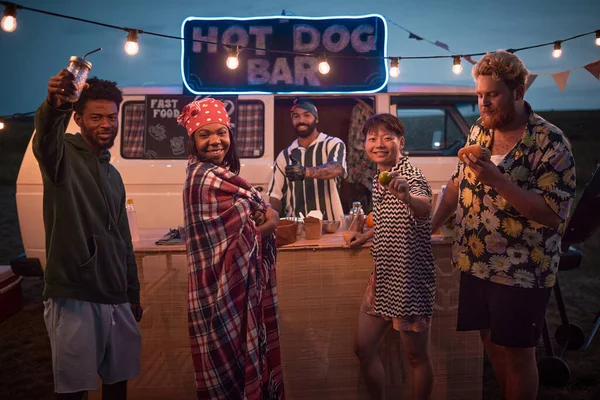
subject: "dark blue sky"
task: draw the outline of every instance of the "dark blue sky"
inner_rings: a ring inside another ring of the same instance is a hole
[[[569,1],[545,0],[498,1],[442,0],[386,0],[382,1],[346,0],[261,1],[233,0],[219,2],[172,0],[107,0],[99,2],[64,0],[24,0],[17,3],[27,6],[131,28],[179,36],[182,21],[189,16],[252,16],[279,15],[283,9],[300,16],[327,16],[378,13],[387,17],[389,25],[388,55],[407,56],[445,55],[450,54],[424,41],[409,40],[407,33],[394,25],[392,21],[427,39],[447,43],[453,51],[462,54],[508,48],[515,48],[563,39],[581,33],[600,29],[600,13],[597,1],[587,0]],[[44,100],[48,78],[67,65],[69,56],[82,54],[96,47],[104,47],[103,51],[92,56],[93,75],[117,81],[121,86],[181,84],[180,63],[181,46],[177,40],[141,35],[139,54],[133,57],[126,55],[123,50],[126,34],[120,31],[20,10],[17,30],[11,34],[0,31],[0,115],[32,111]],[[551,46],[517,53],[531,72],[549,76],[539,76],[526,96],[536,110],[563,109],[600,109],[600,82],[582,68],[572,71],[565,90],[562,94],[549,74],[581,67],[600,58],[600,47],[594,45],[594,36],[588,36],[563,44],[563,55],[559,60],[551,57]],[[464,85],[473,85],[468,63],[460,77],[451,73],[451,60],[406,60],[401,63],[401,77],[394,79],[401,82]]]

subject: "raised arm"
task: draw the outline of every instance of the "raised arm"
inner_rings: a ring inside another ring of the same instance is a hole
[[[53,182],[58,182],[63,178],[61,169],[64,147],[64,137],[72,112],[72,104],[65,99],[71,96],[77,91],[73,74],[64,69],[50,79],[47,91],[47,98],[38,109],[35,116],[35,135],[33,141],[33,152],[39,163],[42,173]]]
[[[343,178],[346,176],[346,148],[344,142],[337,138],[333,138],[328,141],[326,145],[328,148],[328,159],[326,163],[313,167],[306,168],[306,178],[311,178],[323,180],[333,179],[338,177]]]
[[[306,178],[311,178],[323,180],[333,179],[339,177],[341,177],[344,173],[344,169],[341,163],[336,161],[332,161],[325,164],[313,167],[306,168]]]

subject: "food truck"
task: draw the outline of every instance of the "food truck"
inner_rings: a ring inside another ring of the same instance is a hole
[[[155,241],[166,232],[183,224],[183,187],[187,162],[187,132],[175,122],[182,108],[193,99],[210,96],[226,103],[241,162],[241,175],[264,194],[268,188],[276,155],[296,138],[289,116],[294,97],[310,98],[319,110],[318,130],[342,139],[347,146],[348,177],[342,181],[341,195],[345,212],[370,189],[373,169],[359,164],[366,160],[361,127],[367,117],[375,113],[391,113],[398,116],[406,126],[405,153],[423,172],[437,196],[457,165],[457,151],[465,144],[470,126],[479,115],[473,87],[389,83],[386,20],[378,14],[353,17],[312,18],[291,16],[256,18],[187,18],[182,24],[181,83],[171,86],[122,88],[124,100],[120,107],[118,134],[111,152],[112,162],[123,178],[128,198],[133,199],[141,238],[136,248],[146,314],[141,332],[158,340],[151,343],[165,353],[164,358],[154,355],[148,365],[166,361],[169,373],[181,380],[182,387],[172,388],[168,395],[193,393],[193,380],[185,320],[186,281],[184,246],[154,248]],[[301,233],[296,243],[280,249],[278,260],[282,346],[286,383],[292,398],[311,398],[329,393],[328,398],[366,398],[351,340],[359,305],[372,265],[367,246],[357,251],[344,248],[340,232],[315,241],[302,240]],[[449,244],[438,238],[435,250],[439,276],[445,282],[438,285],[436,332],[432,336],[432,354],[437,373],[448,374],[436,380],[436,393],[454,390],[449,398],[481,398],[481,387],[459,384],[457,378],[481,383],[481,349],[478,336],[454,332],[458,277],[449,262]],[[29,143],[17,181],[17,204],[22,237],[27,256],[45,261],[41,173]],[[388,389],[397,394],[405,386],[407,365],[398,358],[385,366],[397,374]],[[159,395],[158,378],[150,379],[145,373],[130,389],[149,398]],[[331,69],[327,75],[320,72],[318,64],[326,59]],[[239,64],[234,70],[227,67],[227,57],[236,56]],[[72,119],[66,132],[79,132]],[[390,338],[387,349],[397,349],[398,343]],[[161,257],[167,257],[167,274]],[[189,363],[179,369],[173,363]]]

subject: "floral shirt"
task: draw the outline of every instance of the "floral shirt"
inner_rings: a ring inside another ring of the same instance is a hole
[[[499,170],[515,183],[526,190],[542,195],[549,206],[563,220],[558,228],[546,227],[523,216],[492,188],[479,183],[464,162],[460,161],[452,177],[453,182],[459,186],[459,193],[452,256],[453,263],[461,271],[497,283],[526,288],[537,288],[552,287],[556,280],[560,254],[560,242],[573,200],[576,186],[574,160],[569,142],[562,131],[533,112],[529,104],[525,103],[529,117],[523,137],[506,155],[498,165]],[[488,148],[492,147],[494,132],[482,126],[479,119],[472,127],[468,145],[479,144]]]

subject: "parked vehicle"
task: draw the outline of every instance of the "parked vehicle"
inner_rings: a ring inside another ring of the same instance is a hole
[[[360,142],[355,132],[351,134],[357,107],[377,113],[389,112],[398,116],[406,125],[406,143],[405,152],[424,173],[436,195],[447,181],[457,164],[457,152],[465,144],[470,126],[479,116],[474,88],[450,86],[411,86],[388,84],[387,91],[378,93],[338,95],[326,94],[304,96],[313,100],[319,111],[318,130],[341,138],[347,144],[348,152],[360,150]],[[174,228],[183,223],[182,190],[187,162],[186,135],[175,137],[163,128],[153,125],[146,129],[146,119],[160,116],[161,112],[173,122],[178,110],[147,113],[148,96],[185,101],[182,86],[174,87],[129,87],[123,89],[124,100],[121,106],[119,132],[111,151],[113,163],[122,175],[128,198],[133,198],[139,228]],[[242,165],[241,175],[261,191],[266,193],[271,177],[273,162],[278,153],[295,139],[289,113],[295,95],[261,94],[232,96],[237,115],[235,133]],[[37,258],[44,264],[45,252],[42,206],[43,191],[41,174],[30,143],[25,154],[17,182],[17,203],[22,239],[28,257]],[[344,204],[352,205],[359,179],[355,175],[345,182],[350,189],[342,192]],[[72,118],[66,132],[76,133],[79,129]],[[161,149],[151,142],[161,139]],[[178,104],[179,109],[186,104]]]

